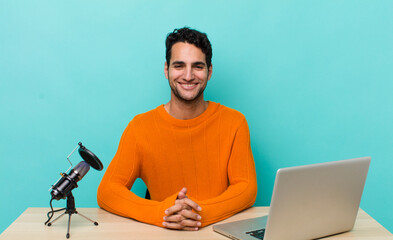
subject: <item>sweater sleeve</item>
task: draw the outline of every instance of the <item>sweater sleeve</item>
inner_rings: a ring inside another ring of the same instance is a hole
[[[253,205],[255,201],[257,192],[257,184],[255,168],[250,142],[250,136],[248,126],[246,120],[244,119],[237,131],[233,143],[229,161],[228,164],[228,174],[229,186],[223,193],[216,197],[198,202],[198,204],[203,208],[200,214],[202,218],[202,226],[204,226],[220,221],[233,215]]]
[[[176,193],[168,197],[163,201],[156,201],[144,199],[139,197],[130,191],[133,184],[139,176],[140,164],[140,155],[138,152],[137,143],[133,134],[132,133],[132,121],[127,127],[122,136],[120,142],[117,152],[107,169],[99,186],[97,196],[98,205],[102,208],[112,213],[162,227],[162,224],[165,210],[174,204],[178,193]]]

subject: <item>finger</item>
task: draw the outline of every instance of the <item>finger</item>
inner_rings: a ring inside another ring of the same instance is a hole
[[[165,214],[169,216],[182,210],[183,208],[182,204],[175,204],[175,205],[169,208],[165,211]]]
[[[169,216],[166,216],[162,219],[165,219],[163,220],[167,222],[180,223],[183,219],[184,221],[185,217],[181,215],[177,214]]]
[[[196,231],[200,229],[197,227],[183,227],[183,230],[188,231]]]
[[[201,216],[198,214],[190,210],[187,210],[183,209],[183,210],[179,212],[179,215],[183,217],[185,219],[190,219],[198,221],[201,220]]]
[[[179,223],[174,223],[164,222],[162,223],[164,227],[171,229],[177,229],[179,230],[183,228],[183,226]]]
[[[183,199],[187,197],[184,193],[185,192],[179,192],[177,198],[178,199]]]
[[[165,228],[177,230],[196,231],[200,229],[197,227],[185,227],[178,223],[173,223],[163,222],[163,225]]]
[[[182,209],[185,209],[192,210],[192,209],[189,205],[185,203],[185,199],[179,199],[175,201],[175,205],[177,204],[182,206]],[[180,209],[179,211],[181,211]]]
[[[183,199],[187,197],[186,195],[187,193],[187,189],[188,188],[184,187],[182,189],[178,194],[178,199]]]
[[[190,219],[186,219],[182,221],[181,222],[180,224],[185,227],[199,227],[201,226],[201,222],[192,220]]]
[[[201,211],[202,209],[197,203],[188,198],[184,198],[186,199],[182,199],[182,201],[196,211]]]

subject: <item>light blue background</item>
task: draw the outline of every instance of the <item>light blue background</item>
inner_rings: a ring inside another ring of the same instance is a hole
[[[189,26],[207,32],[213,46],[213,76],[206,89],[206,99],[218,102],[241,111],[247,117],[251,133],[252,147],[257,168],[259,189],[256,206],[269,205],[275,174],[277,168],[372,155],[372,162],[362,200],[361,207],[393,233],[393,175],[393,106],[393,1],[223,1],[114,1],[0,0],[0,193],[0,233],[28,207],[48,207],[50,195],[48,189],[69,166],[66,157],[80,140],[99,157],[106,168],[114,155],[121,135],[128,122],[137,114],[147,111],[169,100],[169,88],[163,72],[165,35],[177,27]],[[104,173],[91,170],[74,192],[77,207],[96,207],[96,189]],[[134,189],[139,195],[144,193],[143,184],[139,181]],[[76,153],[71,159],[75,164],[81,160]],[[65,201],[57,201],[55,207],[64,207]],[[42,223],[47,219],[43,214]]]

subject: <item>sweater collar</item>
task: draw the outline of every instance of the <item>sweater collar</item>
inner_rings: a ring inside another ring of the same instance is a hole
[[[209,103],[207,108],[203,113],[196,117],[191,119],[183,120],[172,117],[165,109],[163,104],[159,106],[156,108],[159,115],[162,118],[169,123],[179,127],[191,127],[196,126],[202,123],[206,120],[212,115],[216,112],[220,105],[221,104],[213,102],[208,100],[208,104]]]

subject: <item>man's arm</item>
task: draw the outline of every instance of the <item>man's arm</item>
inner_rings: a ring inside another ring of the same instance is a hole
[[[107,169],[98,189],[97,198],[99,206],[108,211],[123,216],[128,217],[147,223],[156,225],[162,227],[163,218],[165,215],[164,211],[174,204],[177,197],[177,192],[163,201],[159,201],[147,200],[139,197],[130,191],[131,188],[135,180],[139,177],[140,163],[140,155],[134,135],[132,133],[132,121],[127,127],[122,136],[120,142],[119,147],[115,156]]]
[[[235,138],[233,142],[232,148],[228,165],[228,173],[229,187],[220,195],[213,198],[201,201],[196,201],[202,209],[200,213],[201,217],[202,227],[222,220],[231,216],[253,205],[255,201],[257,192],[257,183],[254,160],[252,154],[250,142],[250,136],[248,126],[245,117],[237,130]]]

